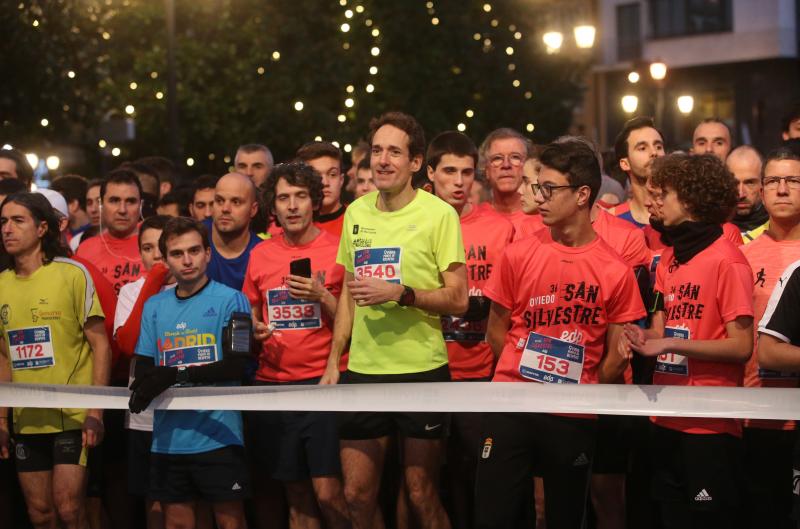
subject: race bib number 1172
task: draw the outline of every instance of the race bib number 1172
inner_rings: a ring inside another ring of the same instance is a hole
[[[12,330],[8,331],[8,340],[11,364],[13,370],[49,367],[55,365],[55,359],[50,326],[41,326]]]

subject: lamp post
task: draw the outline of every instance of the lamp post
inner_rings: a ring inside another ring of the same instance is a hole
[[[657,88],[656,111],[656,121],[658,126],[663,126],[664,100],[664,80],[667,74],[667,68],[666,64],[660,61],[655,61],[649,65],[650,76],[656,84]]]
[[[175,0],[165,0],[167,39],[167,88],[166,93],[167,115],[167,130],[169,154],[172,160],[176,162],[181,158],[179,139],[179,123],[177,99],[176,63],[175,58]]]

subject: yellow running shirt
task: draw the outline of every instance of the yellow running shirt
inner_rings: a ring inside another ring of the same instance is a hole
[[[357,278],[374,277],[426,291],[443,287],[441,274],[453,263],[465,263],[465,254],[458,215],[450,205],[425,191],[418,190],[414,199],[400,210],[391,212],[381,211],[375,207],[379,192],[372,192],[358,199],[347,208],[336,261]],[[348,370],[364,374],[403,374],[430,371],[448,363],[447,352],[440,325],[440,316],[414,307],[401,307],[394,301],[382,305],[355,307],[354,319],[348,363]]]
[[[7,346],[13,383],[92,385],[93,358],[82,328],[90,316],[104,317],[89,271],[72,259],[56,258],[51,263],[45,264],[28,277],[18,277],[12,269],[0,273],[0,330]],[[87,409],[56,409],[14,408],[14,431],[23,434],[42,434],[81,429]]]

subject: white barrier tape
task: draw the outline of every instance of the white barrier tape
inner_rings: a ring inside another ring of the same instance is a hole
[[[449,383],[370,384],[319,386],[199,387],[168,390],[153,402],[152,407],[174,410],[227,410],[370,411],[513,412],[534,412],[693,417],[800,420],[800,389],[614,385],[550,385],[530,383]],[[42,385],[0,383],[0,407],[127,409],[129,391],[125,388],[86,386]]]

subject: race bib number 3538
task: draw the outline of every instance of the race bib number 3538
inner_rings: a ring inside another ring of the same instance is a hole
[[[14,370],[47,367],[55,365],[55,359],[50,326],[39,326],[8,331],[8,341],[11,359],[11,365]]]
[[[276,329],[285,330],[314,329],[321,327],[321,303],[296,299],[289,294],[288,288],[268,290],[267,295],[268,314],[269,322],[275,324]]]
[[[401,269],[401,254],[402,252],[400,247],[383,247],[379,248],[365,248],[356,250],[354,257],[354,275],[356,279],[362,279],[372,277],[399,284],[402,284]]]
[[[579,345],[536,333],[531,332],[528,338],[520,360],[519,369],[520,375],[525,378],[542,383],[575,384],[580,383],[584,360],[584,347]]]

